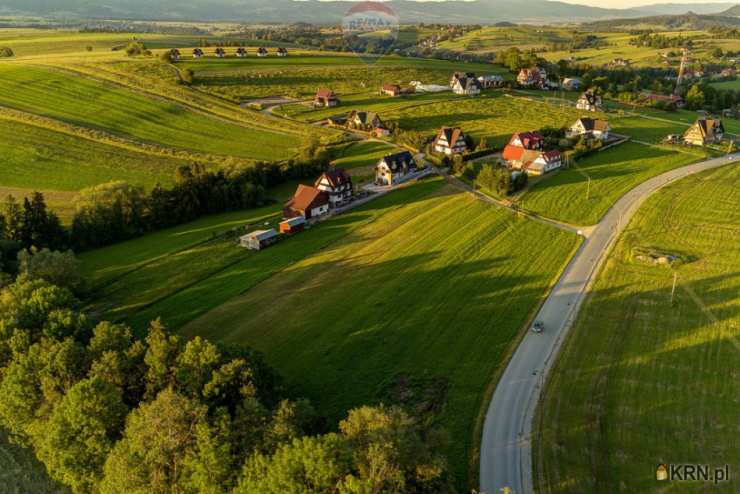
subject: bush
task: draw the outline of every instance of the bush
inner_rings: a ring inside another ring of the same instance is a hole
[[[0,48],[0,58],[14,57],[14,53],[12,49],[8,47],[4,47]]]
[[[128,44],[124,52],[130,57],[144,55],[148,55],[151,53],[142,42],[135,41]]]

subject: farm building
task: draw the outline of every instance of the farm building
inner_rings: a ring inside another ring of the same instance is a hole
[[[236,56],[240,58],[243,58],[247,56],[247,50],[243,47],[238,47],[236,51]]]
[[[507,146],[521,147],[527,149],[542,149],[544,145],[544,137],[539,132],[536,131],[532,132],[520,132],[513,134]]]
[[[401,86],[394,84],[384,84],[381,88],[381,94],[393,97],[400,96],[401,92]]]
[[[569,90],[579,90],[582,84],[581,80],[576,78],[564,78],[562,82],[562,85],[564,89]]]
[[[452,128],[448,127],[442,127],[436,136],[433,142],[433,147],[436,152],[443,153],[447,155],[458,154],[464,153],[467,149],[467,146],[463,132],[459,127]]]
[[[523,171],[530,175],[540,175],[562,167],[561,153],[556,150],[550,151],[532,150],[519,147],[515,147],[507,146],[502,157],[510,168]]]
[[[260,250],[269,246],[278,241],[279,237],[275,229],[271,229],[267,230],[257,230],[240,237],[240,246],[253,250]]]
[[[602,104],[602,100],[601,96],[592,91],[589,90],[582,93],[576,103],[576,108],[582,110],[595,112],[596,111],[600,111],[603,109]]]
[[[169,54],[170,60],[175,61],[179,61],[181,57],[181,55],[180,51],[176,48],[172,48],[169,52]]]
[[[719,143],[722,139],[724,135],[724,128],[720,119],[699,118],[683,135],[684,141],[689,144],[700,146]]]
[[[279,223],[279,228],[281,233],[290,234],[296,233],[304,230],[306,222],[304,216],[298,216],[291,218],[289,218]]]
[[[484,76],[480,76],[477,78],[479,83],[483,89],[492,88],[497,88],[503,86],[504,80],[502,76],[498,75],[486,75]]]
[[[566,132],[566,136],[570,138],[575,137],[584,137],[588,139],[596,139],[606,141],[609,137],[609,133],[611,129],[608,121],[599,119],[585,118],[585,117],[577,120]]]
[[[335,93],[332,90],[323,88],[318,90],[315,96],[313,104],[317,107],[332,107],[337,105],[339,101]]]
[[[283,212],[284,218],[291,218],[301,216],[307,220],[319,217],[329,212],[329,194],[314,187],[299,184],[294,196],[284,205]]]
[[[547,73],[545,69],[537,67],[529,68],[521,69],[517,76],[517,83],[525,87],[533,87],[544,88],[547,84]]]
[[[225,52],[224,48],[220,47],[217,47],[215,50],[215,56],[219,58],[224,58],[225,56]]]
[[[479,81],[474,77],[461,77],[456,80],[455,84],[452,88],[453,92],[459,95],[476,95],[480,94],[481,89],[481,85]]]
[[[279,47],[277,50],[277,56],[280,57],[285,57],[289,54],[288,53],[287,49],[283,47]]]
[[[330,207],[335,207],[344,204],[352,199],[353,195],[353,185],[350,177],[342,168],[337,168],[324,172],[315,182],[314,187],[328,195]]]
[[[264,47],[259,47],[257,51],[257,56],[260,57],[264,57],[268,56],[268,50]]]
[[[417,170],[417,166],[412,154],[408,151],[402,151],[397,153],[385,156],[378,163],[376,167],[376,178],[375,183],[378,185],[394,185],[403,181],[408,174]]]
[[[194,48],[192,52],[192,57],[195,58],[201,58],[204,54],[203,50],[200,48]]]

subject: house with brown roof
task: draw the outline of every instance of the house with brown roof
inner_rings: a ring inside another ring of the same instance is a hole
[[[401,182],[411,173],[417,171],[417,165],[412,154],[408,151],[403,151],[393,154],[387,155],[380,160],[376,167],[376,178],[375,183],[378,185],[394,185]]]
[[[332,208],[342,205],[350,201],[353,196],[353,186],[351,178],[342,168],[336,168],[324,172],[315,182],[314,187],[328,195],[329,199],[329,206]]]
[[[517,83],[525,87],[533,87],[544,88],[547,84],[547,71],[543,68],[535,67],[533,68],[525,68],[521,69],[517,76]]]
[[[463,153],[467,150],[467,146],[464,135],[460,127],[450,128],[452,127],[442,127],[436,136],[432,144],[435,152],[442,153],[446,155],[459,154]]]
[[[527,149],[542,149],[544,145],[544,137],[538,131],[532,131],[530,132],[520,132],[513,134],[508,144],[510,146],[521,147]]]
[[[340,102],[336,95],[331,89],[322,88],[317,91],[313,103],[315,107],[331,107],[335,106]]]
[[[689,144],[700,146],[719,143],[722,139],[724,135],[724,128],[720,119],[700,118],[683,134],[684,141]]]
[[[264,47],[259,47],[257,51],[257,56],[260,57],[264,57],[268,56],[268,50]]]
[[[381,94],[396,97],[401,95],[401,86],[394,84],[384,84],[381,88]]]
[[[611,128],[608,122],[609,121],[584,117],[577,120],[566,132],[566,136],[570,138],[577,137],[583,137],[589,139],[596,139],[604,141],[608,140]]]
[[[353,110],[350,114],[347,120],[347,125],[351,128],[368,131],[374,131],[377,129],[385,130],[386,128],[379,116],[376,112],[370,112]]]
[[[308,220],[320,217],[329,212],[329,195],[315,187],[299,184],[297,189],[292,198],[284,204],[283,213],[284,218],[289,218],[301,216]]]
[[[279,47],[277,50],[277,56],[280,57],[287,57],[288,53],[287,49],[283,47]]]

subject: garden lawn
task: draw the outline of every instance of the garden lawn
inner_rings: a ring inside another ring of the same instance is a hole
[[[630,136],[634,140],[653,143],[660,143],[670,134],[675,134],[682,135],[687,129],[689,125],[685,123],[654,118],[636,116],[632,117],[627,117],[609,118],[609,123],[614,133]]]
[[[73,191],[114,180],[120,180],[149,189],[157,183],[167,186],[173,182],[177,167],[186,164],[186,161],[151,155],[93,141],[27,124],[0,118],[0,133],[3,137],[0,141],[0,186],[56,191]]]
[[[704,158],[700,151],[679,151],[666,147],[648,146],[641,144],[628,142],[606,150],[580,159],[576,165],[543,178],[521,197],[520,206],[527,210],[552,219],[583,226],[595,224],[620,197],[640,183],[663,172],[698,161]],[[590,195],[588,182],[590,176]]]
[[[740,452],[738,413],[740,342],[740,167],[731,165],[682,179],[657,192],[642,205],[609,257],[564,346],[539,407],[534,448],[536,490],[543,493],[610,492],[740,493],[740,477],[736,474]],[[655,482],[655,469],[659,463],[729,466],[732,481],[717,484],[692,482]],[[673,267],[642,262],[635,258],[636,249],[647,249],[684,258],[685,263]],[[675,271],[677,283],[673,298],[672,289]]]
[[[217,341],[248,344],[265,353],[267,360],[285,379],[293,394],[310,398],[318,411],[336,422],[350,407],[390,400],[390,389],[401,376],[424,382],[439,379],[450,387],[445,400],[443,386],[432,389],[439,394],[429,405],[440,409],[440,424],[450,432],[449,460],[460,485],[465,484],[471,458],[480,438],[474,435],[476,421],[485,403],[485,392],[511,346],[578,244],[578,236],[515,215],[440,184],[439,178],[396,192],[250,257],[238,272],[220,276],[186,297],[175,297],[166,309],[177,319],[176,310],[218,297],[225,290],[237,295],[183,327],[184,336],[201,335]],[[265,275],[259,264],[270,264],[296,250],[293,260]],[[324,248],[305,251],[303,245],[315,241],[316,236],[328,237]],[[532,249],[522,249],[521,245],[548,245],[537,252],[537,262],[532,262]],[[345,230],[340,236],[332,232],[338,229]]]
[[[88,78],[52,69],[13,64],[0,66],[0,104],[20,110],[58,119],[77,125],[104,130],[117,135],[174,148],[193,150],[222,156],[227,155],[257,159],[278,159],[290,156],[295,142],[290,136],[262,129],[258,132],[253,129],[201,114],[180,106]]]

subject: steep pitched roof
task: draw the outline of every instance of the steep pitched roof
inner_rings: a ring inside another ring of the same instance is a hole
[[[384,162],[391,168],[394,172],[401,163],[406,162],[407,164],[414,163],[414,159],[412,154],[408,151],[400,151],[400,152],[384,156],[379,162]]]
[[[512,135],[510,142],[517,138],[520,140],[524,148],[530,149],[536,146],[534,145],[544,140],[544,137],[537,130],[532,132],[519,132]]]
[[[502,154],[502,158],[507,161],[515,161],[519,160],[522,156],[526,149],[522,147],[511,145],[507,145],[504,149]]]
[[[580,122],[586,131],[606,131],[610,129],[608,121],[604,120],[588,118],[589,117],[584,117],[579,119],[576,123]]]
[[[330,185],[335,188],[351,182],[350,176],[346,173],[344,169],[340,168],[336,168],[331,170],[326,171],[315,181],[315,185],[317,188],[323,178],[326,178]]]
[[[299,184],[297,189],[293,197],[289,201],[285,203],[285,207],[293,209],[306,211],[325,204],[329,203],[329,197],[327,193],[314,187]]]
[[[464,136],[460,127],[450,128],[452,127],[442,127],[435,138],[435,143],[443,136],[444,136],[449,146],[453,146],[459,138]]]
[[[318,99],[336,99],[336,94],[330,89],[324,88],[320,88],[319,90],[318,88],[315,98]]]
[[[696,125],[698,125],[700,129],[703,136],[711,138],[714,138],[717,132],[724,133],[724,128],[722,123],[720,119],[713,119],[701,118],[696,121]]]

